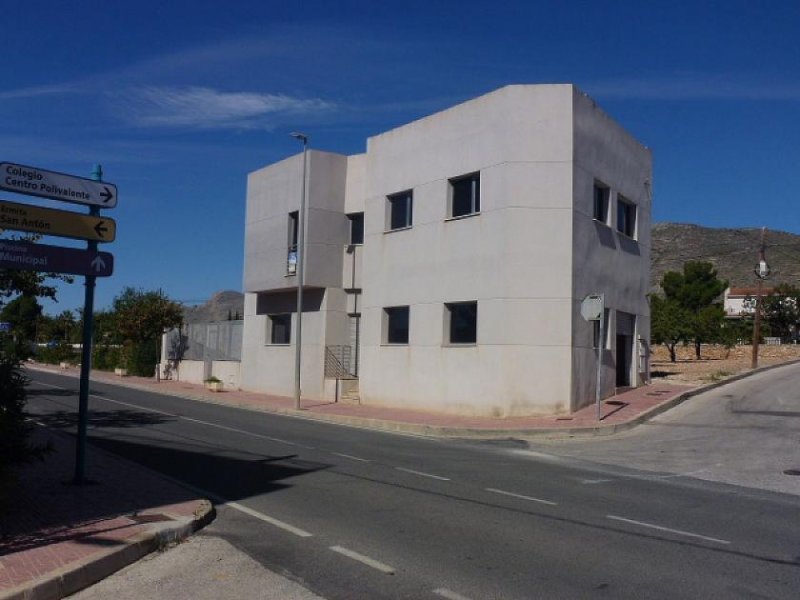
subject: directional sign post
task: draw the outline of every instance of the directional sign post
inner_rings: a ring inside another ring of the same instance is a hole
[[[581,315],[587,321],[599,321],[599,332],[597,344],[597,364],[596,387],[595,401],[596,407],[596,417],[599,422],[601,419],[601,394],[602,372],[602,360],[605,343],[606,334],[605,330],[607,326],[605,322],[605,301],[604,294],[590,294],[585,297],[581,304]]]
[[[104,242],[113,242],[116,234],[116,223],[113,219],[80,214],[68,211],[58,210],[0,200],[0,229],[9,229],[56,236]]]
[[[107,277],[113,274],[114,261],[113,255],[109,253],[46,245],[21,241],[0,240],[0,268],[9,269],[40,271],[97,277]]]
[[[99,181],[13,163],[4,162],[0,164],[0,189],[18,193],[108,209],[116,207],[117,203],[117,187],[113,184]]]

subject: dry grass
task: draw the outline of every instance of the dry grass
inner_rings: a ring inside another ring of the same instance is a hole
[[[677,352],[677,362],[670,363],[668,350],[663,346],[653,346],[651,365],[652,382],[671,382],[679,384],[701,385],[717,381],[750,369],[752,352],[751,346],[738,346],[728,351],[724,347],[715,345],[703,345],[701,349],[701,360],[696,360],[694,346],[678,347]],[[762,346],[759,350],[759,366],[774,364],[800,359],[800,345]]]

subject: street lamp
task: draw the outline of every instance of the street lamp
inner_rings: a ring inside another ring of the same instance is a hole
[[[305,254],[304,241],[306,194],[308,135],[296,132],[291,132],[292,137],[301,141],[303,145],[303,167],[300,206],[298,217],[298,236],[296,253],[297,259],[297,312],[295,342],[295,409],[300,409],[301,389],[301,346],[302,324],[302,303]]]

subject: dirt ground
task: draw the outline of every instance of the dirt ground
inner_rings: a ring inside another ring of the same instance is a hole
[[[677,351],[677,363],[670,362],[668,351],[664,345],[652,347],[651,366],[651,375],[653,383],[666,382],[694,385],[701,385],[716,381],[750,369],[752,346],[737,346],[729,351],[722,346],[712,345],[703,345],[701,349],[701,360],[696,360],[694,346],[678,346]],[[800,359],[800,345],[762,345],[759,349],[759,366],[774,364]]]

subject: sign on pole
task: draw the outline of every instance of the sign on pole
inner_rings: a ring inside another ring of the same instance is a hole
[[[113,184],[13,163],[3,162],[0,165],[0,189],[21,194],[36,196],[85,205],[110,209],[117,206],[117,187]]]
[[[116,223],[113,219],[59,210],[0,200],[0,229],[8,229],[64,237],[102,242],[114,242],[116,231]]]
[[[605,323],[604,294],[590,294],[585,297],[581,304],[581,315],[587,321],[599,321],[599,329],[597,343],[597,362],[596,385],[595,401],[596,407],[596,417],[599,422],[601,419],[601,395],[602,373],[602,359],[606,336],[605,329],[608,325]]]
[[[98,252],[19,241],[0,240],[0,268],[50,272],[97,277],[107,277],[112,275],[114,263],[112,254],[105,252]]]

